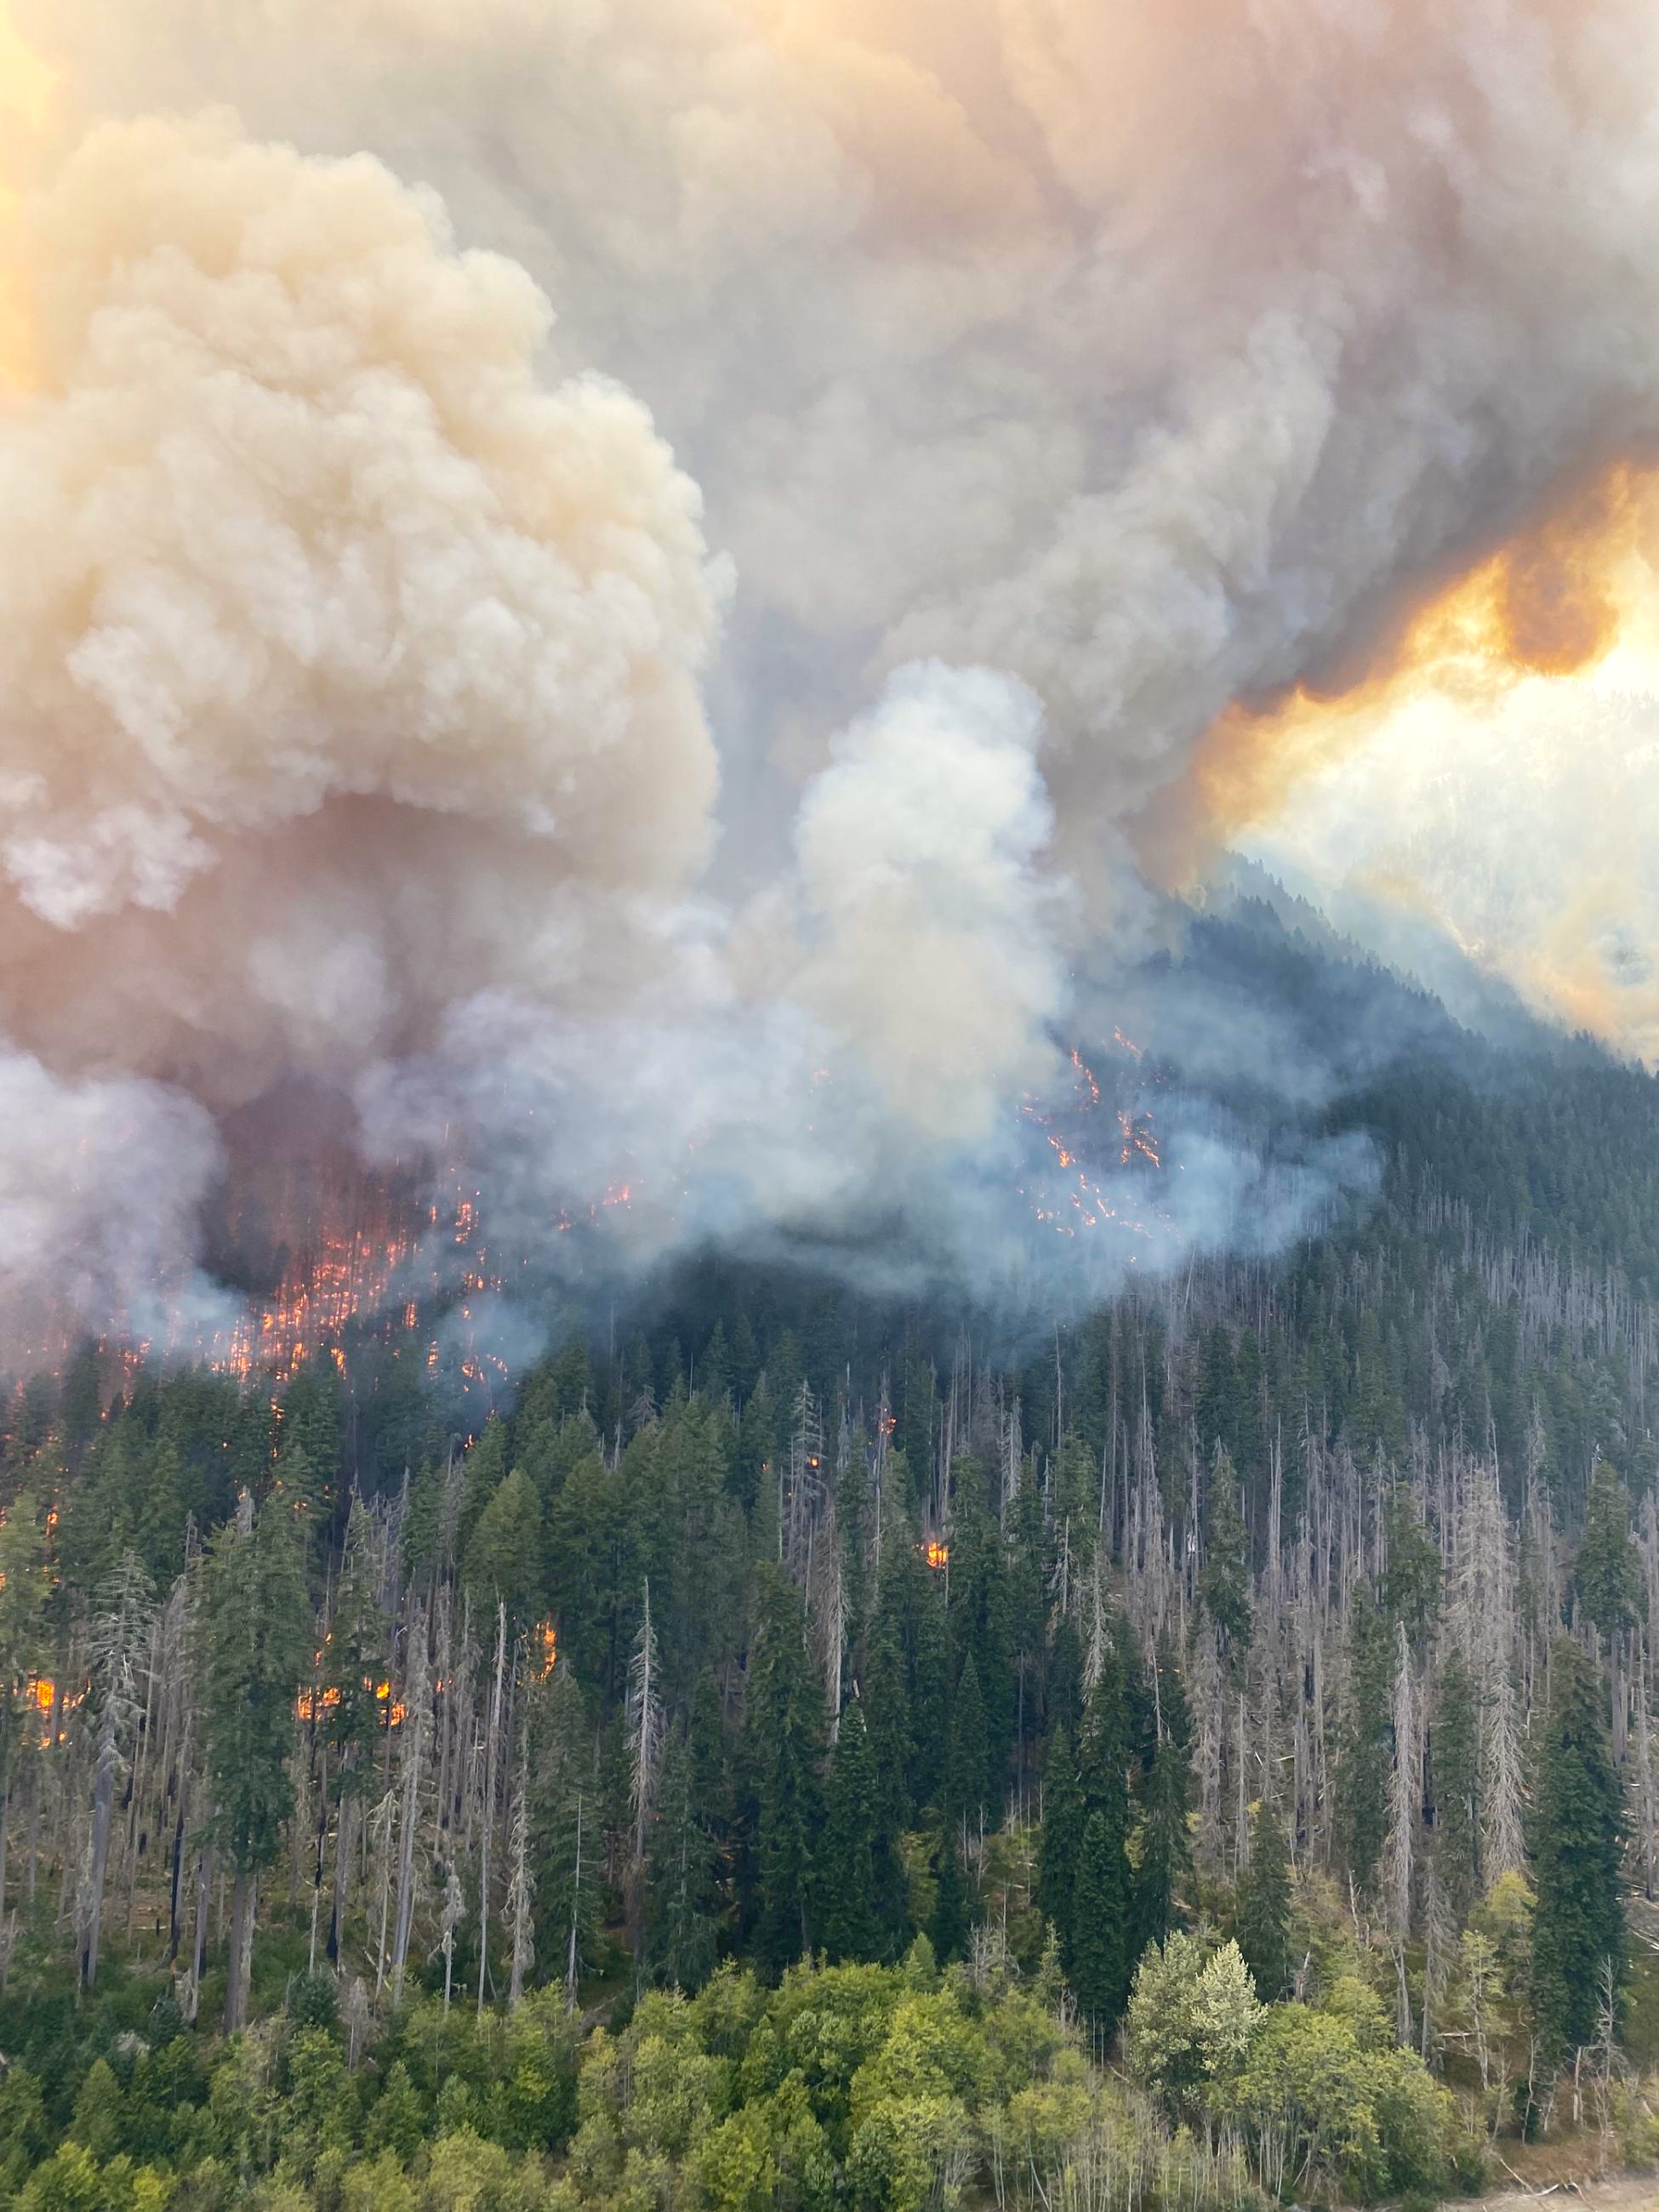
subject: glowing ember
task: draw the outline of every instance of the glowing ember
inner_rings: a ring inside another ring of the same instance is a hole
[[[1107,1086],[1075,1047],[1069,1054],[1074,1079],[1071,1099],[1060,1103],[1028,1097],[1021,1109],[1024,1118],[1041,1130],[1049,1158],[1033,1164],[1031,1186],[1020,1185],[1021,1194],[1030,1198],[1038,1224],[1066,1237],[1108,1228],[1144,1240],[1155,1233],[1128,1204],[1139,1193],[1124,1171],[1162,1168],[1162,1155],[1152,1121],[1136,1095],[1127,1105],[1107,1099]],[[1114,1032],[1114,1042],[1132,1061],[1142,1061],[1144,1050],[1120,1030]]]

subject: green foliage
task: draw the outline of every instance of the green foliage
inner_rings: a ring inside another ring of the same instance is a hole
[[[1540,2029],[1558,2056],[1594,2041],[1597,2032],[1599,2005],[1610,2000],[1616,2008],[1625,1973],[1626,1942],[1622,1894],[1624,1789],[1608,1744],[1605,1689],[1577,1644],[1563,1637],[1552,1649],[1549,1700],[1539,1747],[1530,1840],[1535,1893],[1530,1995]]]
[[[1259,2026],[1262,2010],[1239,1945],[1231,1942],[1210,1954],[1178,1931],[1159,1948],[1149,1947],[1135,1972],[1124,2030],[1125,2057],[1133,2076],[1164,2100],[1172,2118],[1181,2119],[1224,2110]]]
[[[1254,1808],[1250,1821],[1249,1863],[1239,1881],[1234,1924],[1237,1943],[1259,1996],[1271,2003],[1289,1993],[1296,1964],[1291,1947],[1291,1861],[1283,1824],[1272,1803],[1264,1797]]]
[[[1591,1475],[1574,1574],[1574,1595],[1580,1612],[1605,1637],[1627,1632],[1646,1612],[1645,1593],[1639,1562],[1631,1533],[1630,1498],[1615,1470],[1605,1460],[1598,1459]]]

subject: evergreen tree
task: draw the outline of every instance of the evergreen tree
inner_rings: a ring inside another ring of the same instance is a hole
[[[880,1823],[888,1833],[896,1836],[907,1825],[910,1810],[907,1779],[913,1760],[902,1650],[898,1629],[886,1594],[894,1587],[890,1577],[872,1627],[867,1662],[859,1685],[878,1791],[881,1801]]]
[[[1177,1899],[1181,1885],[1190,1875],[1192,1863],[1189,1820],[1192,1794],[1190,1766],[1187,1753],[1170,1735],[1157,1746],[1140,1796],[1141,1849],[1135,1886],[1137,1957],[1147,1943],[1161,1944],[1179,1919]]]
[[[880,1795],[863,1713],[856,1700],[844,1714],[830,1764],[824,1832],[818,1859],[818,1936],[831,1960],[866,1960],[879,1956],[884,1948],[879,1903],[890,1900],[892,1884],[890,1840],[879,1830]],[[878,1858],[883,1869],[878,1885],[877,1868]]]
[[[1480,1701],[1476,1686],[1461,1652],[1452,1650],[1441,1674],[1432,1743],[1432,1770],[1437,1869],[1442,1889],[1456,1924],[1462,1927],[1481,1890]]]
[[[1547,2049],[1559,2057],[1595,2039],[1600,1995],[1609,1967],[1616,1985],[1622,1984],[1626,1954],[1622,1890],[1623,1792],[1608,1742],[1606,1688],[1577,1644],[1564,1637],[1552,1651],[1549,1700],[1538,1753],[1530,1838],[1536,1897],[1531,1988],[1534,2014]]]
[[[372,1523],[361,1499],[354,1498],[348,1520],[346,1544],[320,1674],[328,1743],[334,1757],[338,1809],[334,1890],[327,1954],[337,1962],[340,1955],[357,1821],[376,1784],[375,1751],[390,1698],[387,1628],[377,1588],[379,1565]]]
[[[1396,1483],[1390,1492],[1386,1510],[1387,1564],[1383,1579],[1384,1612],[1391,1626],[1404,1625],[1413,1641],[1423,1637],[1438,1607],[1441,1571],[1440,1555],[1423,1522],[1414,1495],[1407,1485]]]
[[[942,1965],[961,1959],[966,1952],[969,1930],[968,1898],[955,1824],[947,1821],[940,1832],[936,1856],[937,1880],[935,1906],[929,1932],[934,1955]]]
[[[532,1691],[531,1722],[535,1754],[532,1766],[531,1808],[535,1835],[535,1954],[564,1985],[572,2002],[582,1972],[594,1961],[602,1917],[604,1852],[602,1802],[593,1738],[581,1686],[569,1665],[561,1657],[550,1676]]]
[[[905,1565],[909,1634],[908,1698],[914,1763],[908,1793],[917,1812],[943,1804],[950,1741],[950,1661],[942,1577],[928,1571],[911,1551]]]
[[[1203,1567],[1200,1577],[1200,1597],[1215,1626],[1223,1659],[1236,1674],[1242,1668],[1252,1634],[1248,1533],[1239,1511],[1237,1471],[1224,1448],[1218,1447],[1208,1489],[1209,1511]]]
[[[987,1720],[974,1654],[970,1650],[965,1657],[953,1699],[945,1797],[947,1814],[963,1815],[975,1825],[984,1817],[988,1756]]]
[[[1069,1735],[1062,1723],[1050,1735],[1043,1771],[1042,1819],[1038,1856],[1037,1904],[1067,1950],[1074,1922],[1074,1894],[1088,1812]]]
[[[1591,1475],[1574,1577],[1574,1593],[1579,1611],[1605,1637],[1613,1638],[1628,1631],[1646,1609],[1639,1560],[1631,1535],[1629,1497],[1613,1468],[1604,1460],[1598,1460]]]
[[[234,1877],[225,2014],[227,2033],[242,2026],[255,1886],[259,1873],[276,1861],[294,1797],[287,1764],[295,1737],[296,1689],[311,1671],[311,1617],[295,1501],[276,1490],[255,1518],[251,1507],[220,1533],[209,1554],[204,1591],[200,1693],[206,1726],[210,1839],[231,1859]]]
[[[1367,1591],[1363,1586],[1355,1592],[1351,1622],[1349,1655],[1350,1679],[1341,1735],[1337,1779],[1337,1808],[1339,1831],[1348,1867],[1360,1888],[1369,1888],[1374,1881],[1387,1831],[1391,1751],[1392,1638]]]
[[[691,1992],[700,1988],[713,1971],[718,1954],[720,1899],[715,1844],[698,1798],[696,1761],[690,1740],[678,1729],[672,1736],[664,1756],[647,1854],[647,1960],[657,1978]]]
[[[1277,2002],[1290,1993],[1295,1968],[1291,1943],[1291,1863],[1283,1825],[1270,1801],[1264,1797],[1252,1809],[1249,1863],[1238,1885],[1234,1936],[1255,1982],[1257,1996],[1265,2002]]]
[[[1109,2030],[1121,2014],[1134,1961],[1131,1954],[1130,1872],[1121,1832],[1102,1810],[1091,1814],[1085,1830],[1074,1893],[1073,1927],[1066,1961],[1068,1978],[1081,2009],[1098,2031]]]
[[[506,1603],[510,1635],[528,1627],[544,1611],[541,1577],[542,1534],[539,1504],[533,1487],[522,1470],[514,1469],[503,1480],[480,1512],[465,1551],[464,1585],[477,1619],[492,1617],[499,1603]]]
[[[27,1488],[14,1497],[0,1526],[0,1913],[5,1907],[6,1850],[10,1831],[10,1809],[20,1775],[38,1750],[33,1739],[39,1719],[32,1692],[33,1681],[45,1656],[45,1618],[48,1595],[46,1536],[36,1498]]]
[[[779,1972],[811,1948],[811,1899],[822,1817],[818,1770],[823,1734],[821,1693],[805,1650],[805,1623],[799,1598],[786,1577],[775,1568],[763,1565],[757,1571],[757,1618],[751,1652],[745,1725],[746,1758],[752,1780],[757,1842],[757,1890],[754,1943],[757,1958],[769,1972]]]

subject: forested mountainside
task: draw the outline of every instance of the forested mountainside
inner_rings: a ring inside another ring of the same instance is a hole
[[[1614,2156],[1659,2153],[1658,1797],[1659,1459],[1649,1390],[1659,1388],[1659,1085],[1582,1045],[1478,1045],[1427,1000],[1258,915],[1196,932],[1182,975],[1218,986],[1247,951],[1254,994],[1332,1077],[1309,1125],[1372,1133],[1380,1188],[1320,1239],[1250,1263],[1214,1255],[1018,1343],[967,1310],[890,1305],[790,1271],[706,1261],[555,1350],[474,1435],[458,1433],[410,1334],[270,1379],[150,1370],[97,1345],[12,1393],[0,1461],[0,2191],[27,2208],[816,2207],[1237,2205],[1266,2197],[1437,2199],[1540,2135],[1588,2130]],[[1241,1116],[1285,1111],[1239,1089]]]

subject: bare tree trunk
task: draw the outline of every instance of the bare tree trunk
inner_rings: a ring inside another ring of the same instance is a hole
[[[393,2000],[399,2001],[413,1920],[415,1844],[419,1814],[419,1787],[428,1700],[426,1670],[426,1629],[424,1619],[418,1608],[410,1637],[410,1661],[406,1680],[406,1747],[396,1920],[392,1961]]]
[[[227,2036],[236,2033],[243,2024],[245,2014],[245,1954],[247,1945],[247,1922],[251,1886],[248,1870],[239,1858],[234,1869],[223,2031]]]
[[[498,1638],[486,1740],[486,1760],[480,1860],[480,1951],[477,2006],[480,2014],[483,2009],[488,1974],[490,1877],[490,1859],[495,1808],[496,1755],[501,1727],[506,1648],[506,1613],[504,1602],[498,1601]]]
[[[119,1764],[115,1730],[115,1710],[111,1700],[101,1720],[95,1769],[85,1941],[82,1956],[82,1986],[90,1992],[95,1983],[101,1926],[102,1906],[112,1820],[114,1785]]]
[[[214,1856],[212,1845],[204,1846],[198,1861],[197,1895],[191,1976],[193,1988],[198,1991],[204,1970],[209,1945],[209,1923],[213,1890]]]

